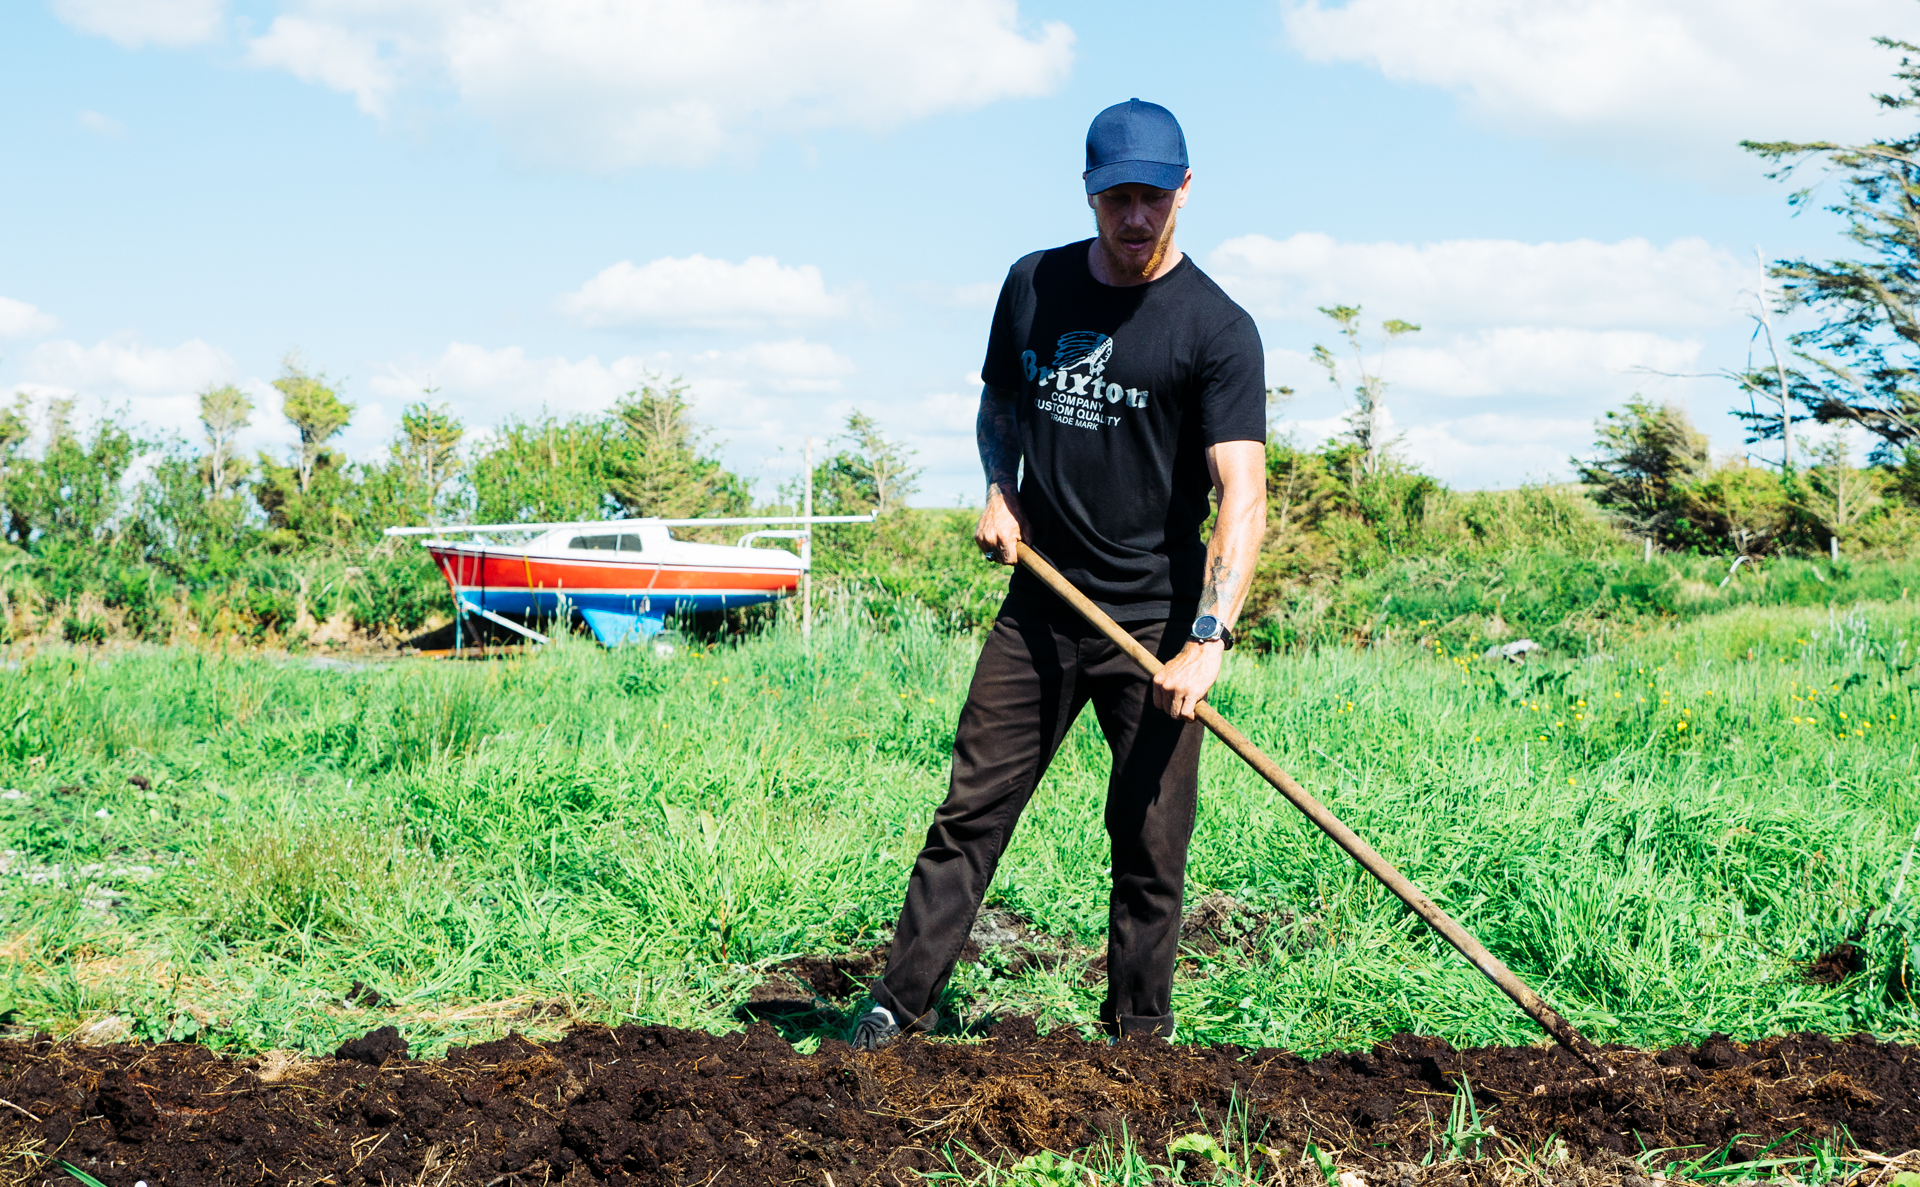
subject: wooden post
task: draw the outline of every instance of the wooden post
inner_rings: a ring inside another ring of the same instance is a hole
[[[1652,558],[1653,542],[1651,535],[1644,538],[1643,563],[1650,563]]]
[[[1839,548],[1837,535],[1830,535],[1830,560],[1836,564],[1839,559]]]
[[[803,639],[810,642],[811,626],[811,559],[813,526],[810,522],[806,524],[806,534],[801,539],[801,558],[803,567],[801,579],[801,606]],[[808,436],[805,440],[804,455],[804,500],[803,515],[810,518],[814,514],[813,491],[812,438]]]

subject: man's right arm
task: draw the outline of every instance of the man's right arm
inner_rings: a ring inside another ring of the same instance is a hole
[[[1020,448],[1016,414],[1017,392],[984,384],[976,426],[978,446],[987,483],[986,504],[976,529],[975,540],[989,559],[1010,565],[1017,563],[1017,543],[1029,536],[1029,529],[1017,495]]]

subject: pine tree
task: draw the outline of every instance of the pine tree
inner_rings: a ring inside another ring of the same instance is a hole
[[[1874,460],[1893,463],[1920,435],[1920,134],[1850,146],[1831,142],[1743,141],[1742,146],[1778,166],[1767,176],[1782,180],[1813,160],[1821,160],[1841,175],[1846,200],[1826,208],[1847,221],[1847,237],[1864,250],[1866,258],[1815,262],[1807,259],[1779,260],[1768,271],[1782,283],[1785,304],[1820,316],[1819,324],[1788,336],[1803,367],[1759,368],[1749,378],[1754,388],[1779,401],[1781,388],[1818,423],[1857,423],[1882,438]],[[1876,43],[1904,54],[1894,76],[1906,85],[1906,93],[1875,95],[1880,106],[1896,112],[1920,111],[1920,45],[1879,37]],[[1788,430],[1779,417],[1741,413],[1755,439],[1775,438]],[[1789,197],[1797,208],[1811,202],[1815,186],[1807,185]]]

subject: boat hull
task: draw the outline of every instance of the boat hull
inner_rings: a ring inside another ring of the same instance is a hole
[[[537,617],[555,615],[565,605],[579,610],[662,619],[669,614],[735,608],[775,600],[798,589],[799,571],[787,568],[760,568],[618,559],[555,558],[511,549],[433,543],[426,546],[457,599],[489,612]]]

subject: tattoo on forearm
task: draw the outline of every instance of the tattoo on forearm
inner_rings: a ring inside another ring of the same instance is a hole
[[[1012,395],[987,386],[983,388],[981,404],[976,423],[976,433],[980,457],[988,486],[1001,486],[1004,493],[1011,495],[1017,487],[1020,450],[1015,401]]]
[[[1239,571],[1233,567],[1231,561],[1224,555],[1211,558],[1198,609],[1201,615],[1219,614],[1223,603],[1229,597],[1240,576]]]

